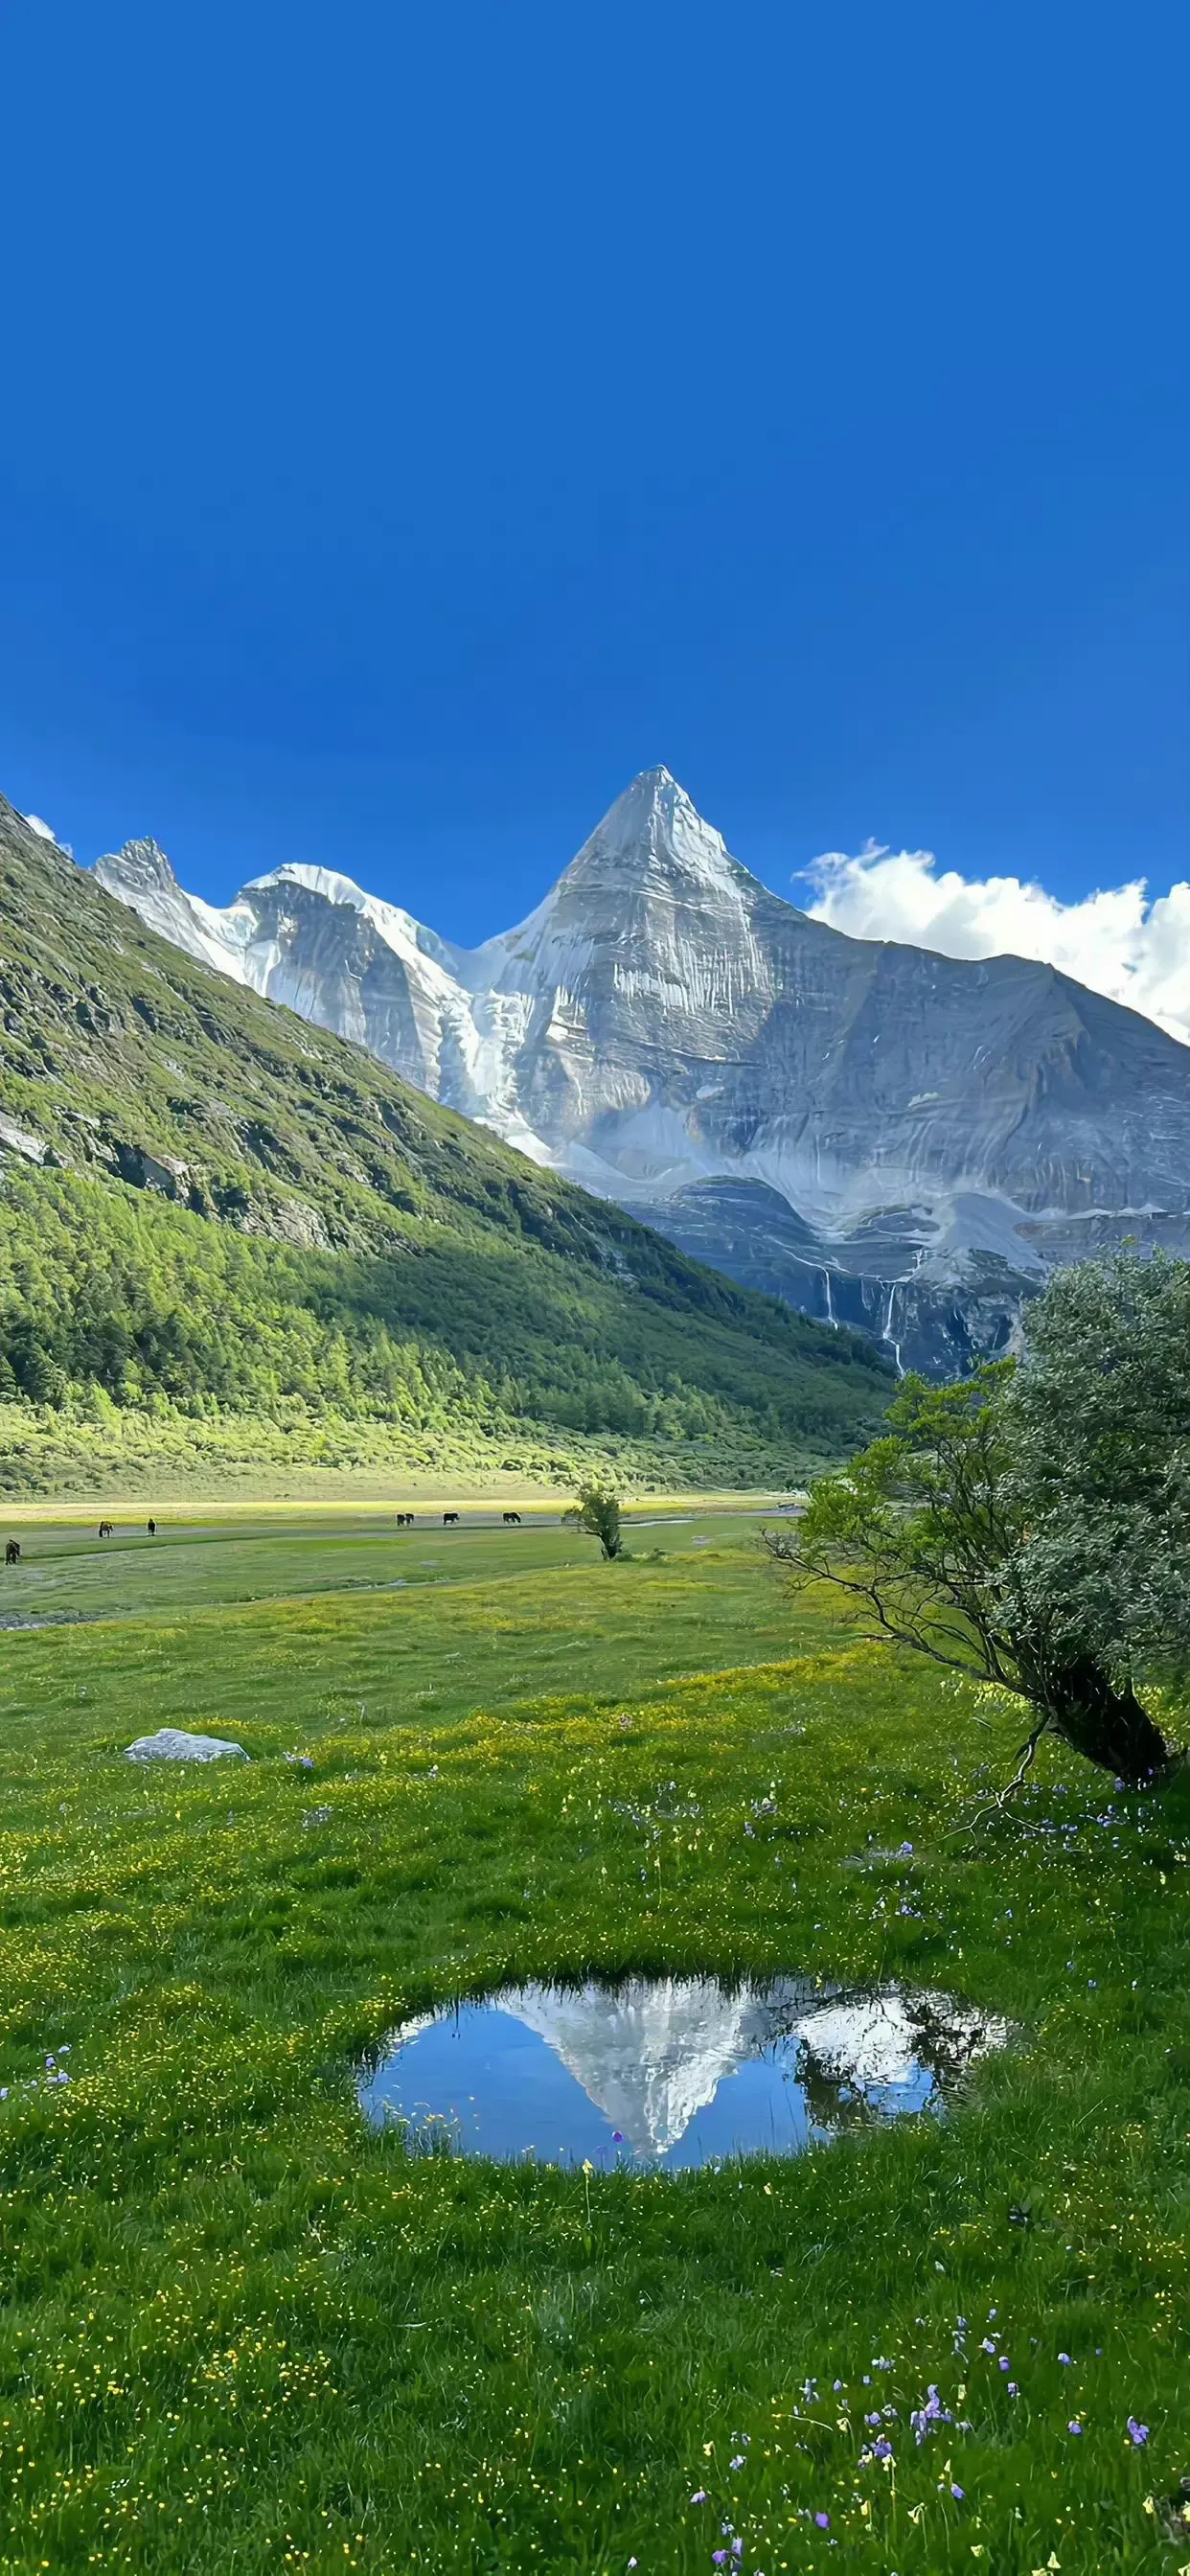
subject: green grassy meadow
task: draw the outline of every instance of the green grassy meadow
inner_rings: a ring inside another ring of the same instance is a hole
[[[284,2569],[701,2571],[872,2570],[873,2576],[1190,2568],[1169,2504],[1190,2464],[1186,2225],[1190,2214],[1190,1792],[1128,1797],[1049,1746],[1013,1818],[973,1822],[1025,1730],[1014,1708],[857,1639],[825,1597],[792,1599],[740,1513],[657,1514],[617,1565],[559,1526],[396,1532],[378,1513],[213,1516],[100,1545],[90,1527],[12,1516],[26,1562],[4,1574],[0,1614],[52,1623],[4,1633],[0,1709],[0,2278],[0,2568],[219,2572]],[[856,2131],[808,2154],[674,2176],[530,2170],[411,2153],[358,2112],[352,2068],[409,2011],[515,1979],[781,1969],[945,1989],[1008,2017],[1021,2034],[950,2116]],[[132,1737],[171,1724],[235,1736],[249,1764],[139,1769],[121,1757]]]

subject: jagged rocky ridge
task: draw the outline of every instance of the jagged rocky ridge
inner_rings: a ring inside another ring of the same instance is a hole
[[[1190,1250],[1190,1051],[1150,1023],[1042,964],[1005,956],[980,963],[844,936],[776,897],[739,864],[665,769],[639,775],[525,923],[470,952],[450,945],[408,914],[328,869],[288,865],[248,885],[224,911],[185,895],[157,844],[141,840],[98,862],[99,880],[175,943],[305,1017],[362,1043],[425,1092],[489,1126],[534,1159],[619,1202],[695,1256],[826,1321],[861,1325],[903,1364],[947,1372],[1007,1343],[1021,1304],[1050,1268],[1128,1236]]]

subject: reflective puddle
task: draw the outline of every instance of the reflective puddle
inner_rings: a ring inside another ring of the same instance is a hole
[[[1008,2042],[1009,2026],[935,1993],[892,1986],[863,1990],[788,1976],[730,1987],[711,1979],[635,1979],[619,1985],[521,1986],[411,2020],[395,2030],[381,2059],[358,2079],[359,2102],[373,2124],[400,2123],[410,2145],[515,2161],[678,2170],[760,2153],[790,2155],[857,2125],[942,2109],[974,2061]]]

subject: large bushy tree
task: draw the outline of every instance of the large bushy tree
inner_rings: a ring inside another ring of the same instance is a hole
[[[803,1577],[831,1582],[857,1602],[872,1633],[1020,1695],[1034,1713],[1024,1761],[1047,1730],[1133,1785],[1158,1776],[1170,1765],[1171,1748],[1146,1699],[1190,1668],[1190,1263],[1125,1252],[1058,1273],[1027,1311],[1022,1359],[991,1364],[953,1387],[907,1377],[888,1413],[889,1430],[841,1472],[817,1483],[799,1527],[767,1535],[770,1550]]]

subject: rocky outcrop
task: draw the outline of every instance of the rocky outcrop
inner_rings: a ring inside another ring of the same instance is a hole
[[[47,1160],[47,1147],[41,1139],[8,1117],[0,1117],[0,1152],[7,1151],[15,1152],[26,1160],[40,1165]]]

